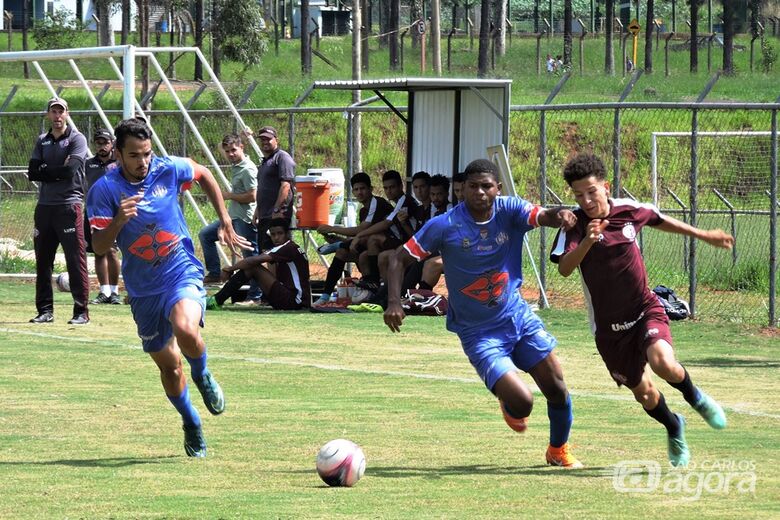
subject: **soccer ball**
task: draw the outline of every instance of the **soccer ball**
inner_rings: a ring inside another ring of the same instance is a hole
[[[351,487],[364,475],[366,461],[365,456],[361,448],[351,441],[344,439],[336,439],[325,444],[319,451],[316,462],[317,471],[322,480],[329,486],[342,486]]]
[[[56,279],[56,285],[59,291],[64,292],[69,292],[70,290],[69,276],[67,272],[59,274]]]

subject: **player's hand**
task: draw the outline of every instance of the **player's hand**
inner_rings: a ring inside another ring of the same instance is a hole
[[[252,244],[245,238],[235,233],[231,223],[227,224],[229,225],[220,226],[218,230],[218,236],[220,243],[228,246],[233,253],[239,255],[242,250],[253,250]]]
[[[255,210],[252,217],[252,224],[254,227],[258,227],[260,219],[259,217],[260,216],[256,208]]]
[[[562,209],[558,211],[557,216],[559,221],[559,225],[564,231],[568,231],[576,225],[577,219],[576,215],[572,211],[568,209]]]
[[[118,224],[123,225],[133,217],[137,216],[138,212],[137,208],[138,204],[144,197],[144,190],[135,195],[122,198],[120,204],[119,208],[114,218]]]
[[[713,246],[726,249],[732,249],[735,241],[733,236],[719,229],[715,229],[707,232],[703,239],[704,241]]]
[[[328,225],[321,225],[316,228],[317,232],[324,235],[328,233],[332,233],[334,231],[333,230],[332,226]]]
[[[388,303],[388,306],[383,315],[384,323],[389,327],[392,332],[400,332],[400,328],[405,317],[405,314],[400,304],[401,303]]]
[[[228,281],[231,277],[235,268],[233,267],[235,266],[227,266],[222,268],[220,272],[220,282],[224,283]]]
[[[397,216],[400,222],[404,223],[408,222],[409,218],[408,208],[400,208],[398,212],[397,211]]]
[[[609,224],[609,221],[605,219],[592,219],[588,224],[586,230],[586,240],[588,240],[592,243],[598,242],[602,236],[603,232]]]

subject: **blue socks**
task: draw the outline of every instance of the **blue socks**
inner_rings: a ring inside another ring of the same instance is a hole
[[[548,401],[547,406],[548,412],[548,416],[550,423],[550,445],[556,448],[563,446],[568,440],[573,420],[573,415],[571,398],[568,394],[564,404],[554,404]]]
[[[181,395],[177,396],[178,397],[167,396],[169,400],[180,414],[181,415],[185,426],[201,426],[201,420],[198,411],[193,406],[189,397],[188,386],[185,385],[185,387]]]
[[[201,379],[207,371],[207,353],[205,349],[203,355],[198,358],[191,358],[185,355],[185,357],[189,364],[191,369],[191,375],[193,379]]]

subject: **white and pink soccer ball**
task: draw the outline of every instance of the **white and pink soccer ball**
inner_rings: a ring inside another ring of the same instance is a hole
[[[325,444],[318,452],[316,463],[317,472],[323,481],[330,486],[340,486],[351,487],[364,475],[366,461],[365,456],[361,448],[353,442],[345,439],[336,439]]]

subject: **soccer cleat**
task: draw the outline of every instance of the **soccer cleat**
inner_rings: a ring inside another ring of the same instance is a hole
[[[318,253],[322,255],[326,255],[334,253],[341,247],[341,241],[337,241],[339,242],[328,243],[321,245],[317,249]]]
[[[90,304],[110,304],[111,302],[111,297],[106,295],[105,294],[101,292],[97,297],[90,301]]]
[[[218,275],[214,275],[208,274],[210,275],[206,275],[203,279],[203,283],[206,284],[217,284],[221,282],[220,276]]]
[[[352,302],[355,306],[361,304],[369,299],[375,295],[375,292],[368,289],[356,288],[353,294],[352,298]]]
[[[256,299],[247,299],[247,300],[236,302],[235,305],[241,307],[258,307],[262,305],[262,301],[260,299],[254,300]]]
[[[223,307],[216,302],[216,300],[214,296],[208,296],[206,300],[206,302],[205,306],[206,310],[219,310]]]
[[[35,323],[37,324],[54,322],[54,318],[53,313],[46,311],[48,312],[44,312],[29,320],[30,323]]]
[[[194,426],[183,425],[184,435],[184,446],[187,456],[191,457],[202,458],[207,456],[207,448],[201,425]]]
[[[560,447],[556,448],[549,444],[546,454],[546,460],[549,465],[561,467],[568,469],[575,469],[584,468],[583,464],[570,453],[571,446],[566,442]]]
[[[693,406],[693,407],[705,420],[709,426],[715,429],[724,429],[728,423],[724,412],[722,408],[713,398],[699,390],[700,398]]]
[[[678,435],[675,437],[668,435],[668,457],[672,466],[687,466],[690,459],[690,454],[685,437],[685,420],[683,416],[679,414],[674,414],[677,416],[680,426]]]
[[[520,433],[524,433],[526,431],[528,423],[528,417],[520,418],[516,418],[511,416],[508,412],[503,401],[499,400],[500,408],[504,419],[508,426],[513,430]]]
[[[323,293],[318,299],[314,301],[313,305],[316,306],[320,306],[326,304],[330,301],[330,295],[326,293]]]
[[[90,321],[88,317],[85,313],[80,313],[82,314],[74,315],[72,319],[67,322],[68,324],[73,325],[85,325],[89,323]]]
[[[355,282],[356,287],[363,289],[367,289],[373,293],[376,293],[379,289],[380,285],[378,281],[374,280],[368,279],[363,278]]]
[[[209,411],[213,415],[218,415],[224,412],[225,408],[225,401],[223,391],[210,372],[206,370],[202,378],[192,378],[203,398],[204,403]]]
[[[114,305],[121,305],[122,303],[120,296],[116,293],[112,293],[109,298],[109,302],[107,303]]]
[[[381,305],[370,303],[365,302],[357,305],[347,305],[346,308],[354,312],[376,313],[385,312]]]

